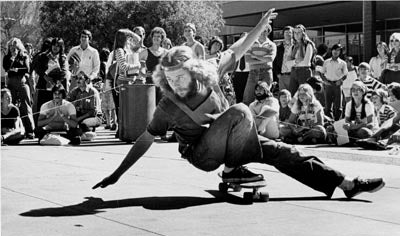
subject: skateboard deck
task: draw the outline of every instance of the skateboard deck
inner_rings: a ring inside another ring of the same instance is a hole
[[[243,200],[248,203],[252,203],[255,201],[267,202],[269,200],[269,196],[268,192],[260,192],[259,189],[265,187],[268,183],[264,180],[259,180],[261,181],[249,182],[243,182],[245,183],[237,182],[221,182],[219,185],[219,191],[223,193],[228,194],[232,192],[240,192],[243,188],[246,189],[252,189],[252,192],[244,192],[243,195]],[[219,177],[222,177],[222,173],[218,173]],[[232,191],[228,190],[232,189]]]

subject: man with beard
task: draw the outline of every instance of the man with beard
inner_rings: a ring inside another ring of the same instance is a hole
[[[81,141],[80,136],[82,132],[78,127],[78,125],[75,106],[71,103],[65,100],[66,96],[66,92],[64,88],[61,84],[56,84],[52,89],[53,99],[43,104],[40,109],[40,114],[38,120],[38,126],[36,130],[36,136],[37,134],[39,145],[42,138],[48,133],[55,131],[67,131],[66,137],[71,141],[70,144],[75,145],[79,145]]]
[[[268,84],[264,81],[259,81],[255,88],[255,100],[248,106],[255,120],[258,133],[263,136],[270,139],[275,139],[279,138],[279,101],[274,97],[269,88]]]
[[[218,70],[205,60],[194,59],[190,48],[184,46],[173,48],[162,58],[154,77],[155,83],[160,86],[165,95],[158,105],[151,121],[146,130],[138,139],[118,168],[110,175],[95,185],[93,189],[114,184],[150,147],[157,135],[164,135],[170,126],[175,131],[179,146],[179,153],[195,167],[205,171],[212,171],[217,169],[220,165],[225,164],[222,178],[224,182],[248,182],[260,180],[263,176],[251,172],[242,165],[252,162],[257,162],[272,165],[282,172],[313,188],[331,197],[336,187],[342,188],[345,192],[346,196],[350,198],[364,191],[372,192],[378,190],[384,186],[383,178],[363,180],[358,178],[353,180],[346,177],[341,173],[327,166],[314,156],[304,156],[291,146],[273,141],[258,135],[252,115],[248,107],[241,103],[229,107],[218,85],[219,76],[234,69],[235,63],[251,46],[265,28],[277,15],[272,8],[262,18],[255,28],[244,38],[238,41],[227,50],[222,53]]]

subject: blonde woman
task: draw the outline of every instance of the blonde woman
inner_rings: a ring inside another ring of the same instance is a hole
[[[388,60],[386,68],[387,69],[383,71],[382,76],[382,82],[385,84],[389,84],[392,82],[399,82],[400,74],[400,33],[394,33],[390,36],[389,51]]]
[[[315,54],[316,50],[314,42],[311,41],[306,33],[306,28],[300,24],[295,26],[293,31],[294,39],[294,45],[292,46],[291,59],[289,63],[292,67],[290,77],[289,91],[293,94],[296,92],[300,84],[305,83],[308,78],[312,76],[311,63],[314,54]]]
[[[8,79],[7,82],[7,87],[11,92],[13,100],[12,102],[20,109],[22,120],[26,130],[26,137],[30,139],[34,139],[34,134],[33,132],[35,127],[34,124],[32,108],[31,106],[33,102],[32,100],[29,86],[27,84],[27,78],[29,77],[30,67],[30,63],[29,56],[21,40],[17,38],[13,38],[7,42],[7,53],[3,59],[3,67],[7,74]]]
[[[314,94],[313,89],[309,84],[301,84],[298,89],[297,93],[294,97],[295,101],[291,109],[291,114],[288,121],[289,125],[285,127],[281,128],[281,135],[284,137],[285,141],[299,143],[320,143],[325,141],[326,135],[326,131],[324,127],[324,115],[323,108],[319,101],[316,98]]]

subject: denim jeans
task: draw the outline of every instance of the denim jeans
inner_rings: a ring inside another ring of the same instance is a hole
[[[217,169],[220,165],[224,164],[228,167],[235,167],[253,162],[264,163],[273,166],[283,173],[316,190],[324,193],[329,197],[332,195],[336,187],[345,179],[343,174],[327,166],[315,156],[307,156],[302,154],[293,146],[283,143],[274,141],[264,137],[257,135],[256,127],[250,110],[245,104],[237,104],[232,106],[218,117],[204,133],[195,146],[191,157],[188,157],[188,161],[196,167],[205,171],[212,171]]]
[[[273,81],[273,77],[272,68],[261,68],[259,69],[252,69],[250,70],[245,89],[243,96],[243,103],[247,105],[248,105],[255,100],[255,87],[258,81],[266,81],[269,86],[271,85]]]

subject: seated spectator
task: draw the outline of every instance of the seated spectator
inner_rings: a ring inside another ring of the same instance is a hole
[[[396,115],[396,112],[393,107],[389,106],[388,103],[388,93],[384,90],[382,88],[372,91],[372,97],[371,99],[374,105],[375,111],[375,115],[377,118],[378,124],[380,128],[382,127],[386,127],[390,124],[391,124],[393,119]]]
[[[80,127],[83,133],[82,138],[81,136],[82,141],[88,141],[92,140],[95,136],[95,132],[89,132],[92,130],[94,131],[96,127],[100,126],[102,122],[99,116],[101,116],[101,106],[99,93],[96,89],[89,85],[91,81],[89,77],[83,72],[79,72],[77,76],[77,84],[79,85],[70,92],[68,97],[68,101],[72,102],[75,106],[77,114],[77,120]]]
[[[81,130],[77,126],[78,124],[76,114],[76,110],[73,104],[65,100],[66,96],[66,92],[64,88],[61,84],[56,84],[52,89],[53,99],[43,104],[40,109],[40,114],[38,120],[38,125],[36,129],[36,134],[39,140],[39,144],[45,135],[54,131],[67,131],[66,138],[70,139],[70,144],[75,145],[79,145],[81,141],[80,135],[82,134]]]
[[[1,91],[1,145],[18,144],[24,137],[25,130],[21,119],[19,110],[16,106],[12,104],[12,98],[11,91],[4,87]]]
[[[384,124],[386,125],[381,125],[379,129],[368,139],[367,140],[376,142],[380,140],[387,139],[394,133],[398,130],[400,129],[400,123],[399,125],[400,117],[400,84],[396,83],[393,83],[388,86],[389,93],[388,91],[390,102],[388,107],[392,107],[394,112],[395,112],[395,115]],[[388,112],[388,116],[391,117],[391,112]],[[380,91],[378,88],[377,93]]]
[[[289,118],[289,125],[281,128],[281,134],[286,142],[292,143],[296,142],[301,143],[317,143],[324,142],[326,137],[326,131],[324,127],[324,117],[323,108],[319,101],[315,97],[313,89],[309,84],[305,83],[300,85],[297,92],[295,96],[295,102],[291,109],[291,114]]]
[[[372,90],[373,91],[379,88],[383,88],[386,89],[386,86],[377,80],[370,76],[370,66],[368,63],[364,62],[362,62],[359,66],[359,77],[362,82],[366,85],[368,90],[366,95],[368,99],[371,99],[372,94]]]
[[[275,139],[279,138],[279,102],[273,95],[270,91],[267,83],[263,81],[259,81],[256,86],[255,91],[255,100],[249,106],[251,112],[255,120],[257,128],[258,133],[263,136],[271,139]]]
[[[291,96],[290,92],[286,89],[284,89],[279,92],[279,103],[280,107],[279,112],[279,120],[282,122],[287,122],[289,119],[291,112],[291,108],[289,105],[291,100]]]
[[[377,128],[377,124],[376,119],[374,113],[374,107],[371,101],[366,97],[368,88],[365,84],[360,81],[355,81],[351,88],[352,100],[346,104],[345,111],[345,123],[342,127],[349,132],[348,133],[350,144],[354,144],[357,139],[363,139],[371,137],[373,133]]]

